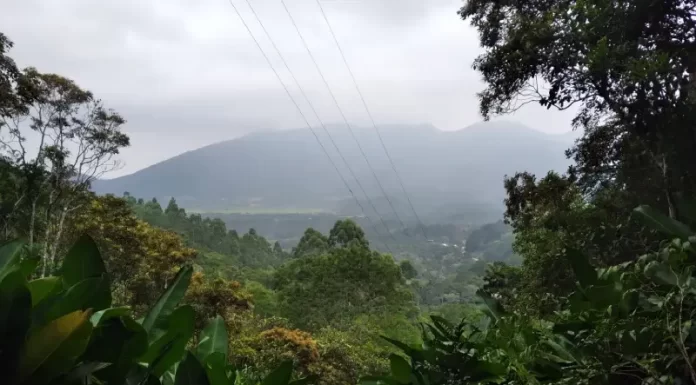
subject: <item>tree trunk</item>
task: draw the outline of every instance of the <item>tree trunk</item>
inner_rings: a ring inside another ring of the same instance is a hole
[[[55,237],[51,246],[50,251],[50,257],[49,261],[51,269],[55,268],[55,263],[56,257],[62,236],[65,221],[67,214],[67,208],[64,207],[61,212]]]
[[[32,201],[31,210],[30,222],[29,229],[29,244],[30,250],[33,246],[34,242],[34,232],[36,213],[36,207],[38,198],[37,198]]]
[[[51,272],[49,268],[49,242],[51,231],[52,226],[51,219],[51,209],[54,202],[54,193],[52,190],[49,196],[49,200],[47,208],[46,206],[45,223],[46,228],[44,234],[42,250],[41,254],[42,268],[42,272],[41,277],[43,278],[50,274]]]
[[[663,153],[662,158],[662,166],[661,164],[662,172],[663,186],[669,213],[669,217],[676,220],[678,215],[675,204],[672,190],[670,186],[670,179],[668,173],[668,167],[666,157]]]
[[[48,269],[49,265],[49,257],[48,244],[49,244],[48,240],[50,236],[50,228],[51,226],[49,221],[48,223],[48,214],[47,217],[47,221],[46,228],[44,234],[44,242],[42,248],[41,256],[42,264],[42,271],[41,278],[43,278],[50,274],[50,270]]]

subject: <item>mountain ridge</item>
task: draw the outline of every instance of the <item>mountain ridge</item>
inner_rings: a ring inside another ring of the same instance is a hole
[[[130,174],[113,179],[94,181],[94,192],[121,194],[126,191],[137,197],[165,199],[173,195],[183,207],[211,211],[254,205],[262,207],[304,207],[346,211],[353,199],[309,130],[304,128],[254,133],[185,152]],[[528,170],[539,173],[551,170],[564,171],[568,163],[563,153],[573,142],[562,135],[548,134],[514,122],[496,121],[478,123],[459,130],[445,131],[428,124],[379,126],[382,139],[418,211],[430,212],[441,211],[443,205],[469,203],[502,207],[503,177],[517,171]],[[403,193],[374,129],[361,127],[352,129],[388,195],[403,200]],[[353,138],[345,127],[333,125],[327,128],[360,183],[371,198],[384,197]],[[316,130],[317,134],[353,191],[361,200],[365,199],[361,188],[352,177],[323,130]]]

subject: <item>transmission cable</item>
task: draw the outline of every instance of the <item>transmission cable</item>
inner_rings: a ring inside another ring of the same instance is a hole
[[[402,190],[407,199],[408,203],[414,214],[416,219],[420,225],[426,240],[428,239],[425,228],[426,228],[416,211],[414,206],[406,189],[402,179],[396,168],[374,119],[356,79],[348,63],[342,48],[327,17],[320,0],[316,0],[318,7],[334,41],[355,88],[360,98],[364,108],[377,134],[380,143],[400,184]]]
[[[297,33],[301,40],[313,63],[322,80],[330,94],[332,99],[338,110],[344,122],[348,128],[353,139],[356,143],[360,152],[365,160],[383,195],[384,195],[402,228],[406,228],[394,207],[389,197],[376,174],[372,165],[355,135],[353,130],[328,83],[298,27],[291,13],[287,7],[284,0],[280,0]]]
[[[305,123],[312,133],[316,140],[338,175],[343,182],[347,189],[355,200],[364,216],[367,218],[376,234],[379,238],[380,235],[373,221],[366,213],[362,205],[345,178],[341,173],[335,162],[333,160],[311,125],[280,76],[267,55],[254,35],[246,22],[232,0],[227,0],[244,26],[249,35],[252,39],[278,80]],[[383,245],[392,255],[393,253],[387,244],[382,240]]]
[[[383,218],[376,209],[374,204],[367,193],[362,184],[335,142],[332,136],[326,127],[304,90],[287,63],[283,55],[268,32],[263,23],[254,9],[249,0],[245,0],[253,15],[261,27],[264,33],[281,60],[283,64],[288,72],[319,123],[328,137],[334,148],[339,155],[346,167],[364,195],[372,208],[378,216],[385,229],[394,242],[397,242]],[[371,221],[370,217],[363,211],[363,214]],[[376,231],[376,226],[373,225]]]

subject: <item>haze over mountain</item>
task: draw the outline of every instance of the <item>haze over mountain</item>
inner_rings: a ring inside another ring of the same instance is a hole
[[[285,210],[320,210],[348,214],[359,214],[359,210],[349,192],[310,131],[305,128],[252,134],[236,139],[222,142],[181,154],[127,176],[94,182],[94,192],[121,194],[126,191],[137,197],[165,199],[173,195],[184,208],[211,211],[254,209]],[[380,127],[380,133],[416,209],[424,216],[456,215],[460,211],[501,212],[504,195],[503,178],[518,171],[528,171],[544,175],[549,170],[564,171],[569,163],[563,151],[572,145],[573,135],[550,135],[513,122],[485,122],[456,131],[441,131],[430,125],[389,125]],[[402,218],[408,220],[412,214],[400,186],[373,128],[354,128],[354,132],[385,191]],[[355,175],[382,215],[389,211],[388,203],[354,140],[345,126],[331,126],[329,130]],[[351,188],[366,209],[371,211],[360,188],[324,132],[318,128],[317,134]]]

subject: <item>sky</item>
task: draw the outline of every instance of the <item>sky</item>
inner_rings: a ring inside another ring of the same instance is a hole
[[[104,101],[105,105],[121,113],[128,121],[122,130],[131,136],[131,145],[119,155],[125,166],[108,176],[124,175],[189,150],[256,131],[298,128],[307,126],[235,12],[236,7],[312,125],[318,123],[248,5],[253,8],[324,123],[341,123],[341,116],[280,0],[1,0],[0,28],[16,45],[9,53],[21,67],[28,66],[69,77]],[[479,74],[470,65],[481,52],[476,31],[457,15],[461,0],[319,0],[377,124],[427,123],[444,130],[458,130],[481,120],[476,93],[484,87]],[[369,121],[316,0],[283,0],[350,124],[367,125]],[[504,119],[518,121],[538,130],[550,133],[564,133],[571,130],[572,111],[558,112],[531,105]]]

